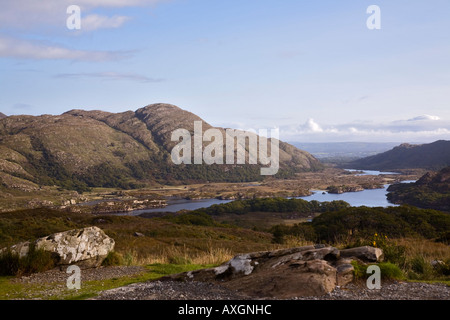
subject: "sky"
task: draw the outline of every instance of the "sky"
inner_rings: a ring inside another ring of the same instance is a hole
[[[294,142],[329,142],[356,141],[379,142],[429,142],[450,138],[450,0],[339,0],[12,0],[0,0],[0,112],[9,115],[61,114],[71,109],[102,110],[112,112],[135,110],[153,103],[171,103],[196,114],[212,125],[248,130],[280,128],[280,140]],[[73,29],[73,12],[66,9],[75,4],[80,10],[80,29]],[[373,12],[366,12],[372,4],[380,9],[379,19],[373,20]],[[368,28],[368,21],[379,23],[379,29]]]

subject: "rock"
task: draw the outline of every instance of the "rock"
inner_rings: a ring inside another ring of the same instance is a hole
[[[353,265],[349,264],[340,264],[340,265],[336,267],[337,273],[337,284],[338,286],[342,286],[347,284],[353,281],[353,275],[354,269]]]
[[[142,233],[138,232],[134,232],[133,236],[134,235],[136,237],[144,237],[146,236]]]
[[[41,249],[53,253],[57,264],[61,266],[75,264],[82,268],[86,268],[99,267],[108,254],[114,249],[115,241],[109,237],[99,227],[88,227],[81,229],[77,229],[54,234],[38,239],[34,242],[36,249]],[[32,242],[24,242],[14,245],[10,249],[13,253],[17,253],[21,257],[25,257],[28,253]]]
[[[344,258],[347,257],[352,257],[357,258],[364,262],[379,262],[383,260],[383,253],[382,249],[368,246],[362,246],[364,247],[359,247],[355,248],[340,250],[340,256]]]
[[[171,280],[190,281],[213,282],[255,298],[287,298],[324,295],[331,292],[338,286],[344,285],[352,281],[354,268],[351,263],[353,259],[366,260],[379,259],[383,253],[379,248],[365,247],[343,250],[339,250],[331,246],[315,245],[270,251],[241,254],[218,267],[188,272],[166,277],[161,280]],[[344,250],[346,254],[342,257]]]

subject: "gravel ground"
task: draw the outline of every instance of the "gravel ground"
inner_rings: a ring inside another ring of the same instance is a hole
[[[51,299],[56,297],[60,298],[68,294],[67,285],[67,280],[70,274],[67,274],[65,270],[54,269],[45,272],[32,274],[29,276],[24,276],[10,280],[14,283],[19,283],[34,286],[32,292],[26,292],[23,294],[21,299]],[[82,270],[81,277],[81,281],[104,280],[129,276],[136,275],[143,272],[145,269],[141,267],[130,267],[117,266],[113,267],[102,267],[95,269],[88,269]],[[11,296],[13,296],[18,293],[11,292]],[[6,293],[6,299],[10,295]]]
[[[106,300],[244,300],[249,298],[239,293],[220,286],[209,283],[197,282],[154,281],[153,281],[152,282],[138,283],[123,287],[105,291],[100,295],[93,299]]]
[[[94,299],[105,300],[245,300],[250,298],[240,293],[223,287],[217,284],[197,282],[153,281],[138,283],[114,289],[104,291]],[[370,290],[362,284],[349,284],[344,287],[337,288],[332,292],[326,295],[317,297],[299,297],[298,300],[450,300],[450,287],[442,284],[433,284],[406,282],[401,282],[382,283],[381,290]],[[40,297],[44,299],[56,296],[66,290],[66,283],[68,275],[64,270],[51,270],[43,273],[37,273],[26,277],[22,277],[12,280],[15,282],[29,284],[39,284],[44,285],[45,289]],[[82,281],[99,280],[104,280],[139,274],[145,270],[141,267],[104,267],[96,269],[87,269],[82,271]]]
[[[392,282],[383,284],[379,290],[370,290],[365,286],[351,283],[343,287],[337,288],[332,292],[324,296],[314,297],[298,298],[304,300],[450,300],[450,287],[443,284],[433,284],[410,282]]]
[[[237,292],[229,290],[218,285],[214,284],[194,282],[155,281],[135,284],[128,286],[105,291],[95,299],[110,300],[240,300],[253,299]],[[316,297],[301,297],[293,299],[295,300],[450,300],[450,287],[442,284],[434,284],[403,282],[393,282],[384,285],[380,290],[370,290],[366,287],[361,285],[351,284],[337,289],[327,295]]]
[[[81,270],[81,281],[104,280],[139,274],[145,270],[143,267],[131,266],[132,267],[122,266],[116,266],[112,267],[104,267],[88,269]],[[32,284],[42,284],[61,283],[65,285],[68,277],[71,276],[64,270],[54,269],[45,272],[32,274],[29,276],[24,276],[13,280],[14,282]]]

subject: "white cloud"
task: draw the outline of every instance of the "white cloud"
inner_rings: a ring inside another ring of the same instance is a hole
[[[424,115],[418,116],[408,120],[409,121],[417,121],[430,120],[435,121],[440,120],[440,117],[431,115],[426,115],[426,114]]]
[[[73,5],[80,5],[82,18],[92,16],[85,21],[92,27],[92,22],[88,21],[93,19],[95,14],[90,14],[92,10],[99,8],[118,8],[155,5],[169,0],[75,0],[46,0],[42,1],[32,0],[14,0],[10,1],[2,1],[0,7],[0,27],[31,31],[38,27],[57,26],[65,27],[65,22],[68,16],[66,11],[68,6]],[[119,22],[121,26],[125,22],[124,17],[109,17],[97,16],[96,21],[103,20],[99,27],[105,28],[108,24],[111,28],[116,28]]]
[[[309,132],[315,133],[319,132],[323,132],[323,130],[318,123],[317,123],[311,118],[309,119],[308,119],[304,125],[300,126],[300,131],[306,132],[311,133]]]
[[[329,126],[320,124],[309,118],[305,124],[299,126],[289,125],[282,127],[280,131],[280,138],[285,141],[302,142],[342,142],[346,141],[377,142],[431,142],[441,139],[450,140],[450,121],[445,121],[436,116],[417,116],[414,121],[406,120],[393,121],[386,123],[364,122],[358,122]]]
[[[115,51],[97,51],[75,50],[55,44],[51,44],[41,41],[36,41],[22,40],[11,38],[0,37],[0,57],[6,57],[24,59],[28,59],[41,60],[45,59],[64,60],[70,60],[74,61],[78,60],[85,61],[102,61],[119,60],[127,57],[131,54],[129,52]]]
[[[130,17],[122,16],[115,16],[111,17],[103,16],[95,14],[91,14],[81,19],[81,29],[79,30],[86,31],[91,31],[104,28],[118,28],[122,26],[125,22],[131,19]]]

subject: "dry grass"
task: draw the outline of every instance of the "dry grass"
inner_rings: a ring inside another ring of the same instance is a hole
[[[445,261],[450,259],[450,246],[442,243],[435,242],[431,240],[421,239],[404,238],[400,239],[393,240],[397,246],[404,246],[406,249],[405,253],[407,261],[416,257],[423,257],[427,261],[436,260],[440,260]]]
[[[314,242],[302,239],[301,237],[290,236],[286,236],[284,240],[283,248],[289,248],[307,246],[316,244]]]
[[[229,248],[217,247],[213,247],[210,243],[206,251],[195,250],[184,245],[180,246],[173,245],[165,246],[161,246],[148,253],[139,252],[136,250],[131,250],[121,255],[122,256],[126,264],[133,265],[165,264],[187,264],[210,265],[218,265],[231,259],[234,255]]]

